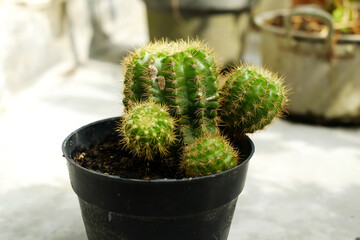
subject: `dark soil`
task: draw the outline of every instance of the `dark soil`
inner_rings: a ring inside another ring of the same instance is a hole
[[[322,31],[327,29],[327,26],[320,20],[319,19],[308,16],[295,16],[291,18],[292,25],[292,29],[298,31],[302,31],[310,33],[318,33]],[[266,22],[271,25],[279,27],[284,27],[284,17],[282,16],[277,16],[277,17],[267,20]],[[347,29],[345,33],[339,29],[336,29],[336,32],[340,34],[360,34],[360,19],[359,22],[356,27]]]
[[[179,169],[179,161],[180,157],[174,149],[172,156],[166,158],[162,158],[159,156],[150,161],[146,161],[139,157],[134,157],[127,151],[123,149],[119,142],[120,140],[115,136],[104,142],[104,143],[85,150],[75,151],[72,157],[77,164],[88,169],[106,174],[118,176],[125,178],[146,179],[162,179],[166,178],[175,179],[180,179],[186,177],[183,171]]]
[[[324,23],[317,19],[311,17],[293,16],[291,20],[292,24],[292,28],[295,30],[309,32],[317,33],[327,28],[327,27]],[[276,17],[265,21],[269,24],[280,27],[284,27],[284,17],[282,16],[278,16]]]

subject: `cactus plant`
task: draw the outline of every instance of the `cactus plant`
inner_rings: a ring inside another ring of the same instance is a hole
[[[282,79],[273,74],[269,71],[262,68],[249,65],[243,65],[235,68],[227,77],[224,85],[221,91],[221,106],[219,115],[223,122],[224,127],[227,132],[238,134],[252,133],[263,128],[270,123],[276,117],[280,117],[285,109],[286,99],[286,91],[282,83]]]
[[[123,137],[122,142],[130,151],[136,155],[145,157],[147,159],[151,160],[157,154],[164,156],[168,154],[170,146],[176,141],[175,130],[175,120],[170,115],[166,106],[162,106],[152,101],[145,101],[147,102],[137,103],[128,110],[121,123],[118,130]]]
[[[238,152],[229,144],[228,140],[223,137],[219,135],[214,136],[210,135],[207,135],[197,139],[191,144],[190,144],[184,148],[184,152],[183,159],[181,167],[185,170],[187,176],[197,176],[208,175],[217,173],[228,170],[236,166],[238,162]]]
[[[124,62],[126,68],[124,96],[125,113],[122,117],[103,120],[88,125],[77,130],[67,137],[63,144],[63,152],[68,162],[71,183],[80,200],[83,218],[89,237],[100,239],[118,239],[125,235],[127,239],[174,239],[226,239],[228,234],[237,198],[244,186],[249,161],[254,151],[254,146],[249,138],[233,139],[221,132],[218,128],[219,124],[229,121],[228,126],[237,119],[220,119],[218,112],[239,110],[239,94],[232,91],[238,89],[245,102],[241,101],[244,107],[262,104],[266,106],[251,107],[245,112],[254,111],[252,115],[257,116],[259,111],[268,108],[269,102],[274,101],[281,105],[285,98],[281,87],[273,86],[275,81],[267,80],[255,69],[234,72],[228,77],[222,92],[223,110],[219,109],[220,101],[220,83],[214,58],[204,45],[195,41],[163,42],[151,44],[130,54]],[[269,89],[265,95],[256,96],[256,92],[263,92],[262,88]],[[257,103],[256,99],[271,99]],[[240,88],[244,81],[247,88]],[[224,94],[227,88],[230,94]]]
[[[126,112],[120,131],[124,138],[123,142],[135,155],[144,155],[146,159],[152,159],[158,152],[164,156],[169,152],[169,146],[176,140],[173,132],[175,120],[179,139],[176,149],[182,156],[181,168],[186,172],[187,176],[201,176],[220,172],[235,167],[239,161],[239,154],[231,145],[226,137],[221,136],[217,126],[221,123],[225,129],[224,133],[232,137],[249,133],[263,128],[272,121],[274,117],[281,116],[286,102],[286,91],[282,85],[282,80],[270,72],[259,67],[245,65],[237,67],[225,77],[225,82],[220,90],[219,73],[215,59],[210,51],[203,43],[196,41],[187,41],[167,42],[163,40],[148,45],[129,54],[124,60],[125,73],[124,104]]]
[[[126,69],[125,78],[124,101],[125,109],[140,100],[149,99],[159,103],[166,103],[170,108],[171,114],[179,119],[178,121],[180,132],[184,138],[184,142],[192,142],[195,138],[207,133],[215,133],[217,130],[217,124],[216,120],[219,94],[217,92],[218,88],[216,82],[218,74],[216,63],[210,50],[202,43],[198,41],[180,41],[174,42],[158,41],[160,42],[151,43],[144,47],[129,54],[122,63]]]

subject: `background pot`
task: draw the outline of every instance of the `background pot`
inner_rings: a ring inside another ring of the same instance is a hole
[[[210,47],[215,50],[216,55],[221,56],[220,61],[224,64],[232,64],[240,60],[243,48],[245,34],[248,28],[250,19],[250,10],[254,0],[227,0],[223,1],[213,0],[144,0],[147,7],[147,12],[150,40],[156,39],[167,38],[171,40],[175,40],[181,38],[185,39],[198,37],[208,43]]]
[[[72,188],[78,196],[87,235],[90,240],[112,240],[116,239],[127,240],[142,240],[146,239],[153,240],[185,240],[202,240],[217,239],[226,240],[227,238],[238,196],[244,188],[246,174],[249,161],[254,151],[254,147],[250,139],[246,137],[235,144],[242,148],[243,163],[228,171],[213,175],[189,179],[171,179],[149,180],[127,179],[91,171],[77,165],[71,157],[74,152],[101,143],[108,137],[116,133],[114,130],[120,118],[112,118],[90,124],[74,132],[66,138],[63,144],[63,153],[67,160]]]
[[[341,35],[334,45],[332,44],[334,39],[331,15],[319,9],[309,8],[299,8],[295,10],[285,10],[266,12],[255,17],[255,23],[262,29],[262,54],[263,64],[275,72],[278,72],[285,77],[285,81],[291,90],[289,106],[287,109],[292,117],[307,121],[326,123],[345,124],[360,124],[360,81],[359,81],[360,69],[360,35]],[[330,30],[324,35],[295,32],[292,32],[290,27],[286,29],[281,27],[272,26],[265,21],[280,15],[285,16],[285,22],[289,23],[292,16],[299,15],[306,15],[315,16],[324,20]]]

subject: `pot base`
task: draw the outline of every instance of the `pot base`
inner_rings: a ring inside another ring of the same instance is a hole
[[[191,215],[168,217],[154,217],[132,216],[109,211],[102,209],[83,200],[79,199],[82,215],[86,228],[86,232],[89,240],[102,240],[106,239],[117,240],[170,240],[168,239],[177,240],[205,239],[212,240],[226,240],[229,232],[233,214],[236,206],[237,198],[228,203],[215,209]]]

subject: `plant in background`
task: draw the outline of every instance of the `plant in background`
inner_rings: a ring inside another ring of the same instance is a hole
[[[360,0],[292,0],[292,7],[296,7],[296,6],[309,4],[318,6],[322,8],[331,14],[334,25],[334,29],[342,33],[349,34],[360,34],[360,20],[359,16],[360,16],[359,10],[360,6]],[[320,24],[320,25],[314,20],[311,21],[315,21],[315,24],[311,24],[314,26],[309,26],[309,29],[322,29],[324,26]]]
[[[333,19],[334,23],[334,28],[339,30],[344,33],[350,33],[352,32],[356,34],[360,34],[360,28],[359,7],[360,1],[358,0],[335,0],[331,1],[333,2],[330,7],[330,11],[332,14]]]
[[[181,166],[188,176],[198,176],[211,174],[227,170],[236,166],[239,161],[239,154],[227,139],[226,135],[239,137],[263,128],[284,110],[286,99],[286,92],[280,78],[261,68],[249,66],[239,66],[225,77],[225,85],[221,88],[218,80],[219,70],[212,52],[202,43],[198,41],[180,41],[175,42],[159,41],[148,45],[129,54],[123,62],[126,71],[125,75],[124,104],[126,113],[119,129],[126,147],[132,152],[138,155],[143,155],[147,159],[152,159],[158,153],[166,156],[172,143],[177,142],[182,156]],[[175,121],[178,135],[177,141],[173,133]],[[226,131],[221,132],[218,127],[222,124]],[[165,113],[168,107],[169,113]],[[170,115],[175,119],[172,121]]]

